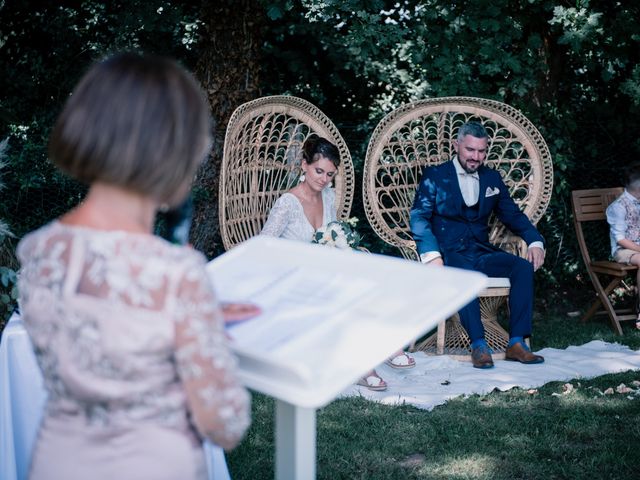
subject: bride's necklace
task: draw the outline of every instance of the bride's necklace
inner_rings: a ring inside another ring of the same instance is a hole
[[[297,193],[297,197],[299,198],[301,202],[307,204],[311,204],[318,203],[321,199],[321,194],[314,192],[310,194],[306,192],[304,188],[300,188]]]

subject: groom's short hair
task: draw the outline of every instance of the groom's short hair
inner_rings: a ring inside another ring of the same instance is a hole
[[[470,135],[476,138],[488,138],[488,134],[486,130],[480,123],[476,122],[467,122],[461,126],[458,131],[457,140],[461,142],[466,135]]]

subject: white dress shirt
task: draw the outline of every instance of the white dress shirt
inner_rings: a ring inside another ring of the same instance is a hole
[[[466,205],[469,207],[476,204],[479,198],[479,175],[477,171],[472,173],[466,172],[460,163],[457,156],[455,156],[452,161],[457,175],[458,182],[463,199]]]

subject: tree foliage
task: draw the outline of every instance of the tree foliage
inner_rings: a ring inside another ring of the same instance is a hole
[[[568,206],[571,189],[620,185],[620,168],[640,154],[640,141],[637,132],[640,101],[640,27],[635,20],[640,14],[640,4],[634,2],[533,0],[482,0],[468,2],[433,0],[392,2],[356,0],[295,3],[284,0],[269,3],[268,13],[275,24],[269,27],[266,45],[267,56],[279,66],[271,65],[262,77],[272,91],[286,91],[307,97],[322,107],[345,133],[352,122],[359,124],[361,135],[346,136],[356,154],[356,166],[361,161],[368,136],[384,114],[408,101],[429,97],[466,95],[497,99],[521,109],[542,132],[552,151],[555,170],[554,198],[541,228],[548,241],[547,271],[549,280],[575,278],[576,269],[580,268]]]
[[[43,2],[33,1],[6,1],[0,7],[0,64],[4,72],[0,105],[0,137],[10,136],[9,164],[13,174],[0,206],[5,216],[20,218],[14,229],[18,236],[77,201],[83,192],[56,173],[46,160],[46,137],[56,114],[77,79],[92,60],[115,50],[135,49],[172,55],[197,72],[207,92],[218,122],[218,146],[198,180],[198,246],[211,255],[216,253],[216,177],[225,122],[236,105],[259,95],[290,93],[307,99],[319,106],[337,125],[350,147],[359,174],[368,139],[381,116],[406,102],[427,97],[465,94],[502,100],[523,111],[542,132],[552,151],[556,175],[552,203],[540,227],[548,241],[547,278],[572,279],[580,269],[567,205],[571,189],[618,185],[621,167],[638,156],[640,145],[637,131],[640,106],[640,3],[602,0],[477,0],[473,2],[434,0],[272,0],[205,2],[198,4],[181,0],[114,2],[84,1]],[[48,204],[43,192],[64,192]],[[365,232],[365,241],[380,251],[371,232]],[[363,218],[361,203],[355,202],[354,214]]]
[[[84,188],[56,171],[47,159],[46,151],[48,134],[61,107],[75,84],[92,62],[112,52],[123,50],[141,50],[177,57],[187,64],[194,61],[194,52],[190,49],[197,33],[196,10],[186,2],[115,1],[111,2],[86,1],[42,2],[34,0],[5,1],[0,8],[0,69],[8,73],[2,77],[2,97],[0,101],[0,136],[9,138],[8,160],[12,174],[5,179],[7,184],[0,205],[2,217],[13,219],[15,233],[20,236],[63,212],[80,200]]]
[[[196,76],[200,79],[206,92],[216,125],[214,129],[214,141],[211,154],[199,170],[194,187],[195,208],[194,219],[191,237],[193,245],[210,257],[223,252],[223,247],[220,236],[218,217],[218,180],[223,151],[226,126],[234,110],[243,103],[259,96],[259,84],[262,16],[257,0],[220,0],[216,2],[205,2],[201,12],[202,31],[198,45],[198,59],[195,69]]]

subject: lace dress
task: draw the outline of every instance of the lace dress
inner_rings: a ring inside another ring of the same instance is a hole
[[[306,216],[302,205],[296,196],[290,193],[285,193],[276,200],[270,212],[267,220],[260,234],[266,235],[299,241],[311,242],[315,231],[314,227],[310,223]],[[322,227],[336,220],[335,191],[327,186],[322,192],[323,216],[323,220]]]
[[[204,268],[204,258],[192,249],[172,245],[151,235],[101,231],[54,222],[25,237],[17,249],[22,266],[19,284],[21,314],[33,343],[48,394],[47,407],[33,452],[30,479],[201,479],[207,475],[201,443],[203,436],[224,447],[233,446],[241,437],[249,424],[249,395],[237,381],[235,360],[228,350],[220,312]]]

